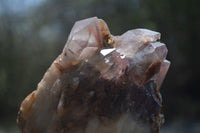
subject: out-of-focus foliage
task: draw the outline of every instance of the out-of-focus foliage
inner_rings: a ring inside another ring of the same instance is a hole
[[[147,28],[161,32],[162,36],[161,41],[166,43],[169,50],[168,58],[172,63],[168,74],[161,89],[164,105],[163,111],[167,120],[182,119],[189,119],[194,120],[200,118],[200,108],[199,104],[200,100],[200,87],[199,83],[200,67],[199,55],[200,45],[200,12],[199,10],[200,0],[34,0],[1,0],[0,3],[0,113],[1,123],[10,122],[15,122],[16,116],[21,102],[32,90],[36,89],[38,83],[51,63],[61,51],[72,27],[75,21],[93,16],[97,16],[105,20],[110,28],[112,34],[116,35],[124,32],[130,29],[139,28]]]

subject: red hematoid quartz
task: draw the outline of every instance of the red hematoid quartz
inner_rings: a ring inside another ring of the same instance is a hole
[[[170,62],[166,60],[167,50],[165,44],[159,42],[160,38],[160,33],[145,29],[138,29],[130,30],[119,36],[115,36],[111,35],[105,22],[97,17],[93,17],[76,22],[73,27],[63,51],[52,64],[45,74],[43,78],[38,85],[36,90],[27,96],[21,105],[17,120],[21,133],[158,133],[163,122],[163,116],[161,113],[162,101],[159,89],[169,67]]]

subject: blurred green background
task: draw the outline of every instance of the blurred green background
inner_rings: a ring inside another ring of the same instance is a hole
[[[23,99],[36,88],[37,84],[42,78],[43,75],[52,62],[62,50],[72,27],[75,21],[86,18],[96,16],[105,20],[109,27],[112,34],[119,35],[130,29],[139,28],[146,28],[158,31],[162,34],[161,42],[165,42],[169,50],[168,58],[172,63],[162,87],[161,91],[163,98],[163,112],[165,115],[165,123],[161,133],[200,133],[200,127],[200,61],[199,57],[200,51],[200,0],[0,0],[0,133],[18,133],[16,126],[16,120],[17,112]]]

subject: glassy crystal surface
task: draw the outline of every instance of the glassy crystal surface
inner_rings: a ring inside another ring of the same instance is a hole
[[[169,68],[170,62],[166,60],[167,50],[165,44],[159,42],[160,38],[160,33],[145,29],[136,29],[128,31],[120,36],[115,36],[111,35],[105,21],[94,17],[76,22],[72,29],[62,53],[56,59],[49,68],[35,90],[25,98],[21,105],[17,120],[21,133],[158,133],[163,122],[163,116],[161,113],[162,101],[159,89]]]

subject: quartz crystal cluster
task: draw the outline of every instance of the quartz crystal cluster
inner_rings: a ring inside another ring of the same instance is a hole
[[[138,29],[130,30],[119,36],[115,36],[111,35],[105,22],[97,17],[93,17],[76,22],[72,29],[62,53],[57,58],[51,65],[38,85],[36,90],[29,94],[22,103],[18,115],[17,122],[20,129],[21,133],[158,133],[163,122],[163,115],[161,114],[162,100],[159,89],[170,65],[170,62],[166,60],[167,50],[166,45],[160,42],[160,33],[145,29]]]

